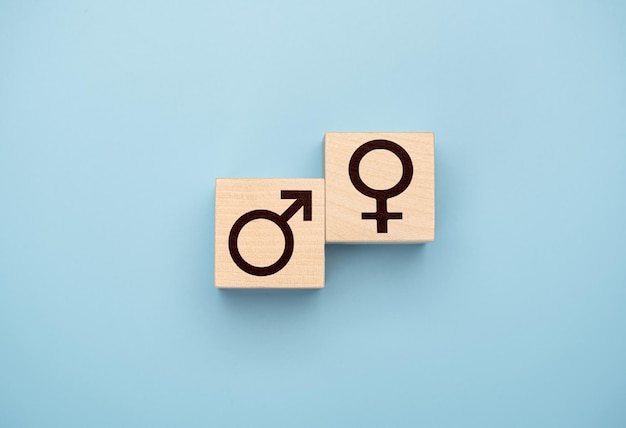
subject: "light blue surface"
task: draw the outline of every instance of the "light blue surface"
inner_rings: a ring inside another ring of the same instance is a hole
[[[344,2],[54,2],[4,1],[0,7],[0,427],[625,427],[626,421],[626,8],[623,2]],[[328,131],[434,131],[436,135],[437,242],[423,246],[327,246],[325,290],[281,292],[230,292],[213,289],[214,178],[219,177],[321,177],[323,170],[323,134]]]

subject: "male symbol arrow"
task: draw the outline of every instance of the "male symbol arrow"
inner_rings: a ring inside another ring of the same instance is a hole
[[[308,190],[309,191],[281,190],[281,199],[295,199],[294,203],[286,209],[287,210],[280,216],[286,221],[293,217],[302,206],[303,208],[303,221],[312,221],[312,191]]]
[[[281,199],[295,199],[295,201],[280,215],[272,211],[266,210],[254,210],[244,214],[236,221],[230,231],[228,244],[231,256],[236,265],[246,273],[257,276],[264,276],[271,275],[279,271],[288,264],[294,250],[294,240],[293,233],[288,223],[289,220],[303,207],[303,221],[312,221],[312,190],[305,191],[283,190],[281,193]],[[266,219],[276,224],[282,231],[285,241],[285,247],[282,255],[276,262],[268,266],[254,266],[244,260],[239,251],[238,244],[239,233],[246,224],[256,219]]]

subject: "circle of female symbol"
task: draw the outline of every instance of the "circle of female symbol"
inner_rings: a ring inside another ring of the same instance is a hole
[[[268,276],[276,273],[285,267],[291,258],[294,250],[294,237],[293,232],[288,222],[301,207],[303,208],[303,221],[312,221],[312,191],[287,191],[283,190],[281,193],[281,199],[296,199],[294,203],[290,206],[280,215],[272,211],[266,210],[254,210],[246,213],[239,217],[232,227],[229,236],[229,250],[232,258],[236,265],[246,273],[257,276]],[[285,246],[282,255],[276,262],[268,266],[255,266],[247,262],[242,256],[238,247],[238,238],[241,231],[245,225],[252,221],[259,219],[265,219],[270,221],[277,225],[281,230],[283,234],[285,242]]]
[[[402,212],[387,212],[387,200],[400,194],[408,188],[413,176],[413,165],[410,157],[406,150],[396,143],[386,140],[372,140],[360,146],[353,154],[349,163],[349,176],[352,183],[357,190],[364,195],[376,199],[376,212],[362,212],[362,219],[377,220],[377,233],[387,233],[388,229],[387,224],[389,220],[402,219]],[[366,185],[360,177],[359,166],[364,156],[374,150],[388,150],[398,157],[402,165],[402,175],[400,180],[391,188],[384,190],[373,189]]]

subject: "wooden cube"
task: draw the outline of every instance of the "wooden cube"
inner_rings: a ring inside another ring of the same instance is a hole
[[[324,288],[325,261],[324,257],[325,231],[324,179],[216,179],[215,221],[215,286],[220,288]]]
[[[326,242],[347,243],[422,243],[434,240],[435,222],[434,177],[434,133],[327,133],[325,139],[326,231]]]

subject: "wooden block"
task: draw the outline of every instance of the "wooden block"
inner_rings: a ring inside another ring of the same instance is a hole
[[[325,263],[324,255],[325,231],[324,179],[216,179],[215,236],[215,286],[219,288],[323,288]]]
[[[422,243],[434,240],[435,220],[434,179],[434,133],[327,133],[325,139],[326,223],[326,242],[347,243]]]

